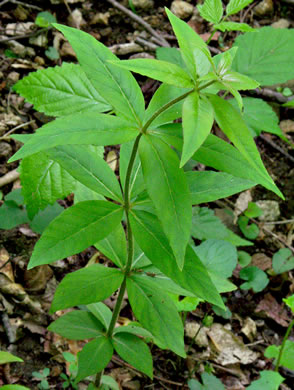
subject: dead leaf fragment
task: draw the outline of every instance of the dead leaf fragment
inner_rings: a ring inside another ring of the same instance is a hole
[[[200,347],[206,347],[208,346],[208,342],[207,333],[209,329],[205,327],[200,328],[200,324],[196,322],[187,322],[185,326],[185,330],[186,336],[193,340],[194,339],[195,344],[196,344]]]
[[[14,275],[11,262],[9,262],[9,258],[10,258],[9,254],[5,248],[4,247],[0,249],[0,272],[7,276],[13,283],[14,281]]]
[[[255,339],[257,331],[257,327],[255,321],[253,320],[249,317],[247,317],[244,322],[244,324],[241,330],[241,331],[248,339],[251,343]]]
[[[282,326],[287,327],[288,327],[290,320],[288,316],[287,312],[284,307],[281,306],[270,293],[267,293],[264,297],[259,303],[256,309],[255,310],[256,313],[260,313],[263,317],[267,317],[272,319]]]
[[[248,190],[243,192],[239,195],[235,204],[235,208],[234,213],[237,218],[241,213],[243,213],[248,207],[248,203],[252,201],[252,198],[250,190]]]
[[[256,253],[252,256],[252,260],[251,261],[252,265],[257,267],[262,270],[265,271],[271,268],[272,266],[272,262],[271,258],[270,258],[263,253],[259,252],[261,253]]]
[[[224,366],[237,363],[246,364],[250,364],[258,358],[258,354],[246,347],[242,341],[238,338],[229,330],[225,329],[223,325],[214,322],[208,334],[217,352],[217,355],[214,361]]]

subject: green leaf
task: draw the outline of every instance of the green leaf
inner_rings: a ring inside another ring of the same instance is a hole
[[[127,255],[126,236],[123,227],[120,223],[117,228],[110,233],[107,237],[97,243],[95,243],[95,247],[100,251],[107,257],[114,262],[114,264],[120,268],[123,268],[127,261]]]
[[[87,305],[87,309],[102,323],[105,329],[108,329],[109,326],[111,321],[112,315],[112,313],[110,309],[104,303],[100,302],[95,302],[97,303],[92,303]]]
[[[0,364],[5,364],[13,362],[22,362],[24,361],[20,358],[11,354],[11,353],[4,351],[0,351]]]
[[[248,90],[257,88],[259,85],[259,83],[252,79],[244,75],[230,70],[223,74],[221,78],[222,82],[232,87],[237,90]]]
[[[241,192],[254,186],[257,184],[252,181],[232,176],[226,173],[210,171],[187,171],[186,175],[188,182],[192,199],[192,204],[195,205],[202,203],[211,202],[218,199],[225,198],[234,194]]]
[[[46,50],[45,49],[45,54],[47,57],[48,58],[53,61],[56,60],[58,60],[60,57],[58,50],[55,47],[51,46]]]
[[[194,295],[207,301],[223,307],[222,301],[205,268],[191,247],[187,247],[183,270],[181,272],[175,265],[176,261],[171,248],[159,222],[155,215],[142,211],[132,211],[130,215],[130,220],[133,232],[136,240],[145,254],[157,268],[176,283],[186,290],[190,291]]]
[[[48,264],[52,262],[80,252],[99,240],[107,236],[120,223],[123,213],[123,209],[116,204],[104,201],[85,201],[77,204],[67,209],[54,220],[50,224],[46,229],[41,238],[37,243],[35,247],[31,258],[28,267],[30,269],[38,265],[44,264]]]
[[[254,223],[249,224],[249,218],[245,216],[242,216],[238,218],[238,225],[244,236],[248,239],[253,240],[257,238],[259,234],[259,230],[258,226]]]
[[[153,377],[153,370],[152,357],[149,349],[145,342],[138,337],[129,333],[116,333],[113,337],[112,341],[115,350],[119,355],[123,359],[137,369],[147,375],[152,379]]]
[[[111,359],[113,354],[113,348],[110,339],[104,336],[100,336],[85,345],[81,352],[78,353],[78,371],[76,379],[77,383],[88,376],[93,375],[103,370],[107,365]]]
[[[240,272],[240,278],[247,281],[240,286],[240,288],[244,290],[248,290],[251,288],[256,293],[261,291],[268,285],[269,281],[269,280],[265,272],[255,266],[250,266],[252,267],[247,267],[242,269]]]
[[[201,50],[205,55],[211,62],[211,55],[209,50],[207,46],[200,36],[186,23],[177,17],[171,12],[166,8],[165,9],[167,15],[172,26],[178,41],[182,56],[193,79],[196,80],[197,78],[197,70],[196,59],[194,55],[195,49]]]
[[[212,239],[209,239],[203,242],[198,246],[193,248],[204,265],[214,285],[215,285],[219,292],[224,292],[231,291],[235,288],[233,284],[229,283],[226,279],[232,276],[233,271],[237,264],[237,254],[236,247],[229,243],[225,241]]]
[[[235,41],[234,46],[239,47],[233,63],[233,69],[242,74],[252,77],[262,85],[272,85],[278,83],[282,83],[294,78],[294,70],[292,64],[294,53],[294,33],[293,29],[277,29],[270,27],[262,27],[258,33],[249,32],[239,36]]]
[[[157,138],[147,135],[142,137],[139,146],[139,153],[142,164],[144,178],[149,195],[154,204],[158,216],[163,226],[164,231],[168,238],[175,255],[178,266],[182,269],[183,267],[186,248],[190,236],[191,220],[192,214],[191,199],[187,182],[184,171],[179,168],[179,161],[175,152],[166,144]]]
[[[139,158],[138,153],[135,158],[133,169],[131,173],[130,182],[130,198],[132,199],[141,193],[145,189],[145,185],[142,170],[140,158]],[[120,152],[120,162],[119,166],[120,174],[120,180],[123,189],[125,186],[125,180],[128,166],[132,151],[134,143],[133,141],[121,145]]]
[[[254,137],[260,135],[262,131],[268,132],[277,135],[285,140],[285,137],[278,124],[279,123],[279,119],[277,115],[273,110],[271,106],[261,99],[251,98],[243,98],[243,102],[244,108],[242,115],[244,120],[248,127]],[[236,109],[237,107],[236,101],[232,99],[230,102]]]
[[[5,201],[12,201],[17,204],[16,205],[20,206],[23,205],[24,201],[24,199],[22,193],[22,188],[18,188],[13,190],[6,195],[5,196]]]
[[[156,91],[151,100],[145,113],[144,124],[156,113],[164,106],[185,93],[189,91],[188,89],[179,88],[166,84],[162,84]],[[183,99],[177,103],[172,105],[171,107],[164,111],[153,120],[151,126],[155,128],[161,125],[172,121],[181,117],[182,115],[182,111]]]
[[[223,32],[228,31],[234,31],[249,32],[253,32],[257,30],[253,28],[249,25],[245,23],[241,23],[229,21],[227,22],[222,22],[214,25],[214,29],[219,30]]]
[[[127,279],[127,288],[130,304],[135,315],[142,325],[154,335],[163,345],[179,355],[185,358],[184,342],[183,338],[184,334],[183,326],[175,305],[166,293],[159,289],[154,281],[134,275],[133,275]]]
[[[217,96],[210,95],[209,99],[213,106],[217,123],[226,135],[234,144],[247,161],[263,179],[262,185],[270,189],[278,195],[283,198],[283,196],[267,172],[260,157],[259,153],[252,137],[240,113],[230,105],[230,103]]]
[[[42,69],[36,72],[32,72],[14,85],[13,89],[25,98],[27,102],[33,104],[35,109],[48,115],[57,116],[62,116],[91,111],[100,112],[109,111],[111,107],[96,90],[91,83],[80,66],[75,64],[63,63],[61,67],[57,66],[53,68]]]
[[[280,364],[281,365],[289,369],[290,370],[294,370],[294,342],[291,340],[286,340],[285,347],[284,347],[281,359]],[[278,358],[281,346],[272,345],[266,348],[265,355],[268,358]]]
[[[284,378],[277,372],[264,370],[260,372],[260,379],[257,380],[253,382],[252,383],[248,388],[247,386],[247,390],[265,390],[263,389],[270,390],[277,390],[279,389],[281,384],[284,380]]]
[[[213,390],[211,389],[220,390],[225,390],[225,388],[222,382],[216,377],[212,374],[210,374],[206,372],[205,372],[201,374],[201,380],[202,378],[203,385],[202,385],[197,381],[193,379],[192,379],[188,381],[189,389],[192,390]]]
[[[73,191],[75,187],[75,181],[72,176],[48,155],[43,152],[41,153],[37,153],[23,159],[20,165],[20,177],[22,185],[22,193],[24,197],[24,202],[27,207],[28,214],[31,219],[41,210],[45,209],[48,204],[52,205],[59,199],[63,199]]]
[[[104,114],[88,113],[86,117],[82,114],[78,114],[57,119],[45,125],[37,131],[13,157],[9,159],[9,163],[36,153],[45,150],[58,146],[79,144],[80,145],[113,145],[130,141],[135,138],[138,134],[136,129],[132,128],[128,122],[116,117]]]
[[[238,251],[238,262],[241,267],[245,267],[249,265],[251,262],[251,257],[247,252],[243,251]]]
[[[79,305],[85,305],[101,301],[109,297],[120,285],[123,279],[123,275],[120,270],[103,266],[99,264],[95,264],[66,275],[56,290],[50,311],[52,313],[62,309]]]
[[[117,383],[111,376],[107,375],[102,375],[102,376],[101,380],[102,384],[107,386],[112,390],[120,390],[120,389]],[[93,390],[95,390],[94,388]]]
[[[29,222],[29,221],[26,210],[23,210],[25,209],[19,207],[14,201],[5,201],[3,205],[0,208],[0,229],[7,229],[5,230],[11,229],[21,224],[23,224]]]
[[[107,163],[93,151],[89,149],[89,147],[81,145],[72,145],[70,146],[61,146],[49,150],[48,153],[51,158],[55,161],[73,177],[80,182],[89,188],[107,197],[122,203],[122,195],[119,183],[114,173]]]
[[[80,30],[57,24],[53,24],[57,29],[63,33],[70,43],[76,53],[79,63],[93,86],[98,92],[110,105],[114,107],[115,112],[129,121],[131,125],[135,124],[140,126],[144,113],[145,104],[143,95],[138,84],[132,75],[127,71],[112,65],[109,61],[118,59],[108,48],[98,41],[92,36]]]
[[[185,99],[183,105],[183,135],[184,139],[181,160],[181,167],[191,158],[196,151],[203,143],[209,134],[213,125],[214,117],[213,109],[209,101],[204,97],[199,96],[197,92],[194,92]]]
[[[263,212],[259,206],[255,203],[253,202],[249,202],[248,205],[247,209],[244,211],[244,215],[249,218],[255,218],[260,216],[264,213]]]
[[[214,24],[219,22],[222,18],[223,14],[223,10],[222,1],[220,0],[205,0],[203,5],[198,5],[197,7],[202,18]]]
[[[150,332],[144,328],[140,326],[137,326],[140,324],[137,322],[131,322],[130,325],[125,325],[117,327],[114,330],[114,335],[118,333],[126,333],[135,335],[150,339],[154,339],[153,335]]]
[[[43,28],[48,28],[52,23],[56,23],[57,21],[54,15],[47,11],[43,11],[45,12],[39,12],[35,20],[35,24],[40,27]]]
[[[64,211],[64,207],[60,206],[56,201],[55,204],[51,206],[52,205],[48,206],[43,210],[38,212],[38,214],[34,216],[33,220],[28,222],[32,230],[37,233],[42,234],[50,223],[59,215]]]
[[[176,65],[180,66],[180,68],[185,68],[186,66],[184,61],[183,60],[181,53],[177,48],[171,47],[160,47],[156,48],[156,58],[161,61],[171,62],[172,63]]]
[[[288,272],[294,268],[294,256],[292,256],[292,253],[290,249],[286,248],[283,248],[274,254],[272,261],[272,265],[274,270],[276,274],[280,274],[284,272]]]
[[[111,63],[123,69],[126,69],[154,79],[173,86],[185,88],[193,88],[193,83],[189,75],[182,69],[178,65],[165,61],[156,60],[152,59],[132,59],[134,60],[112,61]]]
[[[21,385],[12,385],[11,384],[7,385],[1,386],[1,390],[30,390],[29,388]]]
[[[86,311],[80,310],[74,310],[60,317],[49,326],[48,329],[49,330],[71,340],[82,340],[87,339],[94,338],[101,335],[103,331],[103,325],[98,321],[94,315]]]
[[[284,298],[283,300],[291,310],[294,314],[294,294],[288,297],[289,298]]]
[[[227,241],[236,246],[247,246],[253,244],[249,241],[245,240],[236,235],[232,232],[223,224],[219,218],[215,216],[213,210],[211,210],[206,207],[194,207],[193,210],[192,225],[192,229],[191,233],[193,237],[200,240],[211,239],[218,239]]]
[[[169,294],[176,306],[178,311],[180,312],[184,311],[188,311],[189,312],[195,310],[201,301],[199,298],[195,297],[191,297],[189,296],[182,299],[179,299],[179,295]]]
[[[74,192],[74,204],[76,204],[83,201],[92,200],[105,200],[105,197],[92,190],[85,186],[81,183],[80,182],[76,182],[76,184]]]
[[[227,6],[226,7],[226,14],[227,16],[232,15],[237,13],[251,3],[254,0],[230,0]]]

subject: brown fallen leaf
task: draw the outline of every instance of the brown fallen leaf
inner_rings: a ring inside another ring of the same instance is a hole
[[[3,246],[0,250],[0,272],[7,276],[13,283],[14,281],[14,275],[12,265],[10,261],[9,263],[9,259],[10,257],[8,252]]]
[[[264,297],[259,303],[256,309],[255,310],[256,313],[261,313],[259,314],[263,317],[267,317],[272,319],[282,326],[287,328],[290,322],[290,319],[286,310],[283,306],[279,304],[273,296],[269,293],[267,293]]]
[[[216,356],[214,359],[215,362],[224,366],[238,363],[245,364],[249,364],[253,362],[257,359],[259,355],[255,352],[246,347],[243,342],[230,331],[224,328],[224,326],[218,323],[214,323],[207,334],[210,338],[216,351]]]
[[[264,271],[271,268],[272,264],[272,262],[271,258],[270,258],[263,253],[259,252],[261,253],[255,253],[252,257],[251,262],[253,266],[255,266]]]

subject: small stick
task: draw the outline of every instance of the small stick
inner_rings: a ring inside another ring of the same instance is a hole
[[[13,133],[13,132],[30,124],[35,122],[35,120],[30,120],[32,121],[29,121],[25,123],[19,125],[13,128],[6,133],[2,136],[0,137],[0,141],[9,138],[9,135]]]
[[[294,219],[289,219],[287,220],[276,221],[268,222],[264,222],[262,223],[266,225],[275,224],[282,224],[293,223],[294,221]]]
[[[280,103],[285,103],[293,99],[293,96],[289,97],[284,96],[282,93],[275,91],[269,88],[257,88],[249,92],[252,92],[257,95],[260,95],[274,99]]]
[[[148,47],[150,50],[154,51],[159,47],[158,45],[151,42],[147,41],[144,39],[140,37],[137,37],[134,41],[142,46]]]
[[[25,7],[38,10],[41,11],[42,11],[42,8],[38,7],[40,6],[33,5],[17,0],[10,0],[12,3],[17,4],[23,5]]]
[[[156,40],[159,45],[166,47],[170,47],[170,46],[166,39],[160,35],[145,21],[139,16],[119,3],[115,0],[106,0],[110,3],[115,7],[122,11],[123,12],[138,23],[142,25],[146,30],[150,32],[150,33]]]
[[[281,0],[281,1],[290,5],[294,5],[294,0]]]
[[[8,41],[20,39],[29,38],[33,36],[36,36],[43,32],[47,30],[47,28],[42,28],[44,29],[38,30],[36,31],[31,33],[15,36],[11,37],[7,37],[0,40],[0,43],[3,43]]]
[[[17,173],[17,169],[15,169],[4,175],[5,176],[0,177],[0,187],[4,187],[3,186],[12,182],[13,182],[18,179],[20,175],[18,171]]]
[[[262,134],[259,135],[259,136],[263,141],[267,143],[273,148],[278,151],[282,154],[289,160],[292,162],[294,162],[294,157],[293,157],[289,154],[286,152],[272,140],[270,139],[266,136]]]

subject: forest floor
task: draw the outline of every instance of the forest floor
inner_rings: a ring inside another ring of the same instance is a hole
[[[285,196],[285,202],[259,185],[241,197],[236,196],[208,205],[233,231],[242,236],[232,216],[235,209],[249,200],[255,201],[273,200],[272,206],[278,210],[273,221],[269,218],[259,222],[260,232],[252,246],[237,248],[250,254],[252,264],[267,272],[270,282],[260,293],[239,289],[225,295],[228,313],[215,313],[209,304],[202,304],[187,315],[185,344],[190,345],[188,358],[184,360],[169,352],[152,347],[155,377],[152,381],[116,357],[108,365],[106,372],[114,377],[122,389],[187,389],[187,380],[192,377],[198,379],[206,366],[223,382],[227,390],[242,390],[257,378],[261,369],[272,369],[272,360],[265,358],[263,352],[268,345],[280,344],[291,318],[290,312],[285,308],[282,299],[294,292],[294,273],[290,271],[277,276],[271,273],[273,255],[280,249],[286,247],[293,249],[294,229],[294,201],[293,197],[294,179],[294,153],[292,147],[272,134],[265,134],[255,139],[266,167]],[[158,45],[158,37],[163,36],[171,46],[177,47],[177,43],[164,11],[164,6],[171,7],[171,0],[134,0],[136,14],[157,32],[153,37],[143,26],[107,1],[81,0],[30,0],[26,2],[8,0],[0,2],[0,185],[2,202],[14,190],[20,188],[18,162],[7,164],[8,160],[21,144],[8,136],[14,132],[31,133],[51,119],[37,112],[11,89],[13,84],[30,72],[66,62],[76,62],[75,53],[59,33],[53,29],[42,31],[34,23],[39,12],[48,11],[54,15],[58,22],[83,29],[109,47],[122,58],[134,56],[155,57],[155,50]],[[7,350],[23,359],[25,363],[16,363],[0,366],[0,385],[12,383],[25,385],[32,389],[41,388],[39,380],[31,373],[49,368],[47,379],[51,389],[62,389],[63,381],[60,377],[61,372],[69,375],[69,362],[65,362],[62,352],[67,351],[75,354],[83,347],[83,342],[70,341],[48,331],[47,327],[54,317],[49,315],[49,308],[57,285],[65,274],[84,266],[97,250],[90,248],[82,253],[49,266],[42,266],[26,272],[26,266],[35,243],[39,236],[28,225],[24,224],[11,229],[0,230],[0,350]],[[242,21],[256,27],[278,23],[285,27],[294,28],[294,6],[280,1],[255,1],[244,11],[234,17],[235,21]],[[274,90],[273,98],[264,96],[278,114],[287,138],[294,144],[294,123],[291,117],[293,111],[279,107],[279,94]],[[185,19],[205,40],[209,35],[210,27],[198,14],[194,1],[186,1]],[[231,46],[237,33],[216,34],[211,43],[212,51],[225,50]],[[154,81],[140,77],[140,81],[147,103],[159,84]],[[203,327],[194,341],[192,337],[205,315],[213,315],[214,327],[210,329]],[[281,389],[293,389],[294,371],[282,369],[281,373],[286,379]],[[219,340],[225,337],[230,346],[229,354],[238,356],[233,363],[228,357],[228,352]],[[125,323],[131,315],[126,303],[119,321]],[[239,286],[242,282],[239,278],[240,264],[233,273],[232,282]],[[64,208],[72,203],[73,196],[59,202]],[[263,2],[264,10],[258,13],[254,7]],[[129,11],[131,2],[119,0]],[[102,263],[108,261],[101,254],[98,260]],[[115,300],[115,296],[107,302],[111,306]],[[86,382],[80,385],[80,389],[86,389]],[[59,59],[53,59],[57,51],[60,55]],[[293,82],[287,86],[293,89]]]

